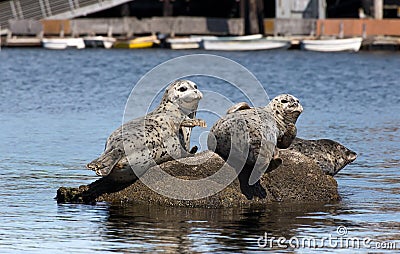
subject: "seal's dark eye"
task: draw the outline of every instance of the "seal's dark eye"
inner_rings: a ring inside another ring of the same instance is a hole
[[[281,103],[288,103],[288,101],[283,99],[282,101],[281,99]]]
[[[197,89],[197,85],[194,85],[194,88]]]
[[[180,87],[178,90],[181,92],[185,92],[187,89],[187,87]]]

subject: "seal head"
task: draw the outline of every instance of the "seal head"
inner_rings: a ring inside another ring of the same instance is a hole
[[[170,85],[166,90],[161,101],[160,105],[166,104],[167,102],[171,102],[179,107],[179,108],[185,115],[189,115],[197,110],[199,101],[203,98],[203,94],[198,90],[197,85],[193,82],[189,80],[177,80]]]
[[[278,123],[282,127],[287,124],[295,124],[298,118],[303,111],[303,108],[300,103],[298,99],[292,95],[288,94],[281,94],[272,99],[270,103],[265,107],[271,110],[275,116],[275,118]]]
[[[353,151],[341,144],[335,141],[328,139],[311,140],[307,140],[299,138],[295,138],[288,150],[295,151],[303,154],[316,162],[324,172],[326,174],[333,176],[335,175],[342,169],[347,165],[352,162],[357,158],[357,154]]]
[[[272,101],[266,106],[266,110],[272,112],[278,128],[280,132],[278,136],[277,144],[277,148],[284,149],[288,148],[298,133],[295,124],[298,118],[303,111],[303,108],[300,103],[298,99],[292,95],[288,94],[281,94],[272,99]]]
[[[177,80],[170,85],[166,89],[160,105],[165,105],[171,103],[178,106],[179,110],[185,115],[192,119],[196,118],[196,112],[198,107],[199,101],[203,98],[203,94],[198,90],[197,85],[193,82],[189,80]],[[190,139],[191,135],[192,127],[181,127],[179,131],[179,137],[181,145],[187,151],[194,154],[197,150],[197,146],[194,146],[191,150],[190,145]]]

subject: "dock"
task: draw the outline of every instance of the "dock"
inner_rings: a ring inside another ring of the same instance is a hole
[[[241,18],[234,18],[230,19],[197,17],[153,17],[140,20],[134,17],[125,17],[123,18],[88,18],[57,20],[11,20],[8,32],[1,37],[1,46],[6,47],[19,47],[24,46],[28,47],[41,46],[41,39],[47,37],[83,37],[89,35],[100,35],[125,39],[140,36],[163,34],[169,36],[210,35],[217,36],[239,36],[245,34],[245,21]],[[363,50],[400,50],[400,19],[380,20],[342,19],[327,19],[323,20],[315,19],[302,20],[284,19],[264,19],[264,37],[282,38],[291,41],[291,49],[298,49],[301,40],[327,37],[338,38],[363,37]]]
[[[75,38],[87,36],[104,36],[127,40],[135,37],[161,34],[168,37],[197,35],[228,36],[238,36],[254,34],[261,34],[266,37],[282,38],[289,39],[292,43],[292,48],[298,48],[303,39],[363,37],[363,49],[389,49],[398,50],[400,34],[400,3],[389,6],[385,0],[361,1],[352,1],[352,7],[342,1],[310,0],[227,0],[213,3],[213,8],[207,8],[205,0],[75,0],[61,2],[57,0],[2,0],[0,4],[0,27],[1,45],[10,47],[25,46],[38,46],[41,39],[51,37],[70,37]]]

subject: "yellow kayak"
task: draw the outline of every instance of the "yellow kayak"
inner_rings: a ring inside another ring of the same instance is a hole
[[[123,41],[117,41],[114,45],[115,48],[127,48],[131,49],[148,48],[152,47],[157,40],[156,36],[146,36],[144,37],[139,37],[134,39]]]
[[[126,48],[133,49],[144,48],[148,48],[152,47],[154,43],[152,42],[140,42],[122,41],[118,41],[120,42],[116,42],[114,45],[115,48]]]

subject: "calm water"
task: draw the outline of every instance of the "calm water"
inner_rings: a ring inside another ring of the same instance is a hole
[[[297,51],[280,51],[245,53],[217,53],[240,63],[253,72],[262,83],[270,96],[290,92],[300,99],[305,110],[298,122],[298,136],[305,138],[328,138],[337,140],[358,153],[358,159],[336,176],[343,201],[331,204],[294,204],[274,203],[264,209],[199,209],[165,208],[150,206],[119,206],[102,203],[95,205],[59,205],[53,200],[59,186],[76,186],[96,180],[94,173],[85,169],[84,165],[99,155],[109,134],[121,124],[125,103],[134,84],[153,67],[174,57],[192,53],[206,53],[199,51],[138,50],[82,50],[50,51],[38,49],[3,49],[0,53],[0,200],[0,253],[129,252],[159,251],[182,252],[210,252],[271,250],[258,247],[257,240],[267,233],[269,237],[306,238],[338,237],[337,226],[347,227],[347,238],[371,239],[370,246],[393,241],[400,250],[400,83],[399,79],[400,53],[321,54]],[[272,251],[308,253],[312,251],[350,251],[343,248],[310,249],[306,248],[279,248],[275,242]],[[211,89],[215,84],[208,78],[197,77],[200,89]],[[201,112],[210,127],[215,119]],[[349,250],[364,252],[378,250],[362,248]],[[219,86],[229,96],[235,96],[232,91]]]

